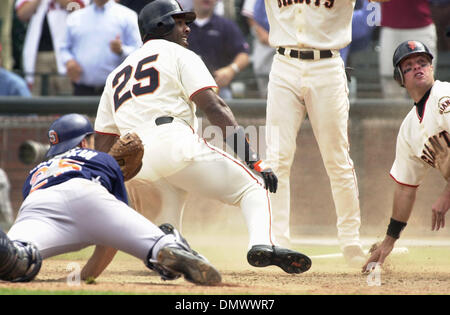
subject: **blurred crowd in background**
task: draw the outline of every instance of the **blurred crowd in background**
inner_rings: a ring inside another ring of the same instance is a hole
[[[0,0],[0,96],[38,97],[43,96],[101,96],[106,78],[129,54],[142,45],[137,20],[138,13],[150,1],[146,0]],[[393,0],[380,4],[362,0],[356,0],[352,28],[352,44],[341,49],[341,56],[346,66],[350,89],[350,100],[357,98],[405,98],[405,92],[393,79],[392,55],[396,46],[403,41],[411,39],[423,41],[434,55],[433,63],[437,80],[450,81],[450,0]],[[191,49],[201,56],[220,88],[220,95],[225,99],[256,98],[264,102],[267,95],[267,85],[275,48],[270,46],[268,35],[270,31],[263,0],[178,0],[184,9],[196,11],[197,19],[190,26],[191,30],[189,41]],[[0,168],[0,222],[12,222],[12,208],[8,198],[11,185],[5,172]]]
[[[101,95],[107,74],[116,67],[134,50],[142,45],[136,17],[148,0],[1,0],[0,5],[0,95],[42,96],[83,95]],[[348,77],[354,79],[351,87],[360,89],[359,97],[380,97],[391,98],[402,97],[405,92],[396,85],[392,78],[392,52],[400,42],[410,39],[422,40],[432,51],[438,79],[448,80],[450,75],[450,37],[445,36],[450,24],[450,0],[392,0],[383,4],[372,3],[367,0],[357,0],[353,20],[353,42],[341,50],[341,55],[348,69]],[[268,78],[275,49],[268,42],[269,27],[263,0],[178,0],[184,9],[196,11],[197,19],[191,26],[190,48],[202,57],[220,87],[220,93],[223,98],[266,98]]]

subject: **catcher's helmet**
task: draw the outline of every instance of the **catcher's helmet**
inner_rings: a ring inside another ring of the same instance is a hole
[[[393,56],[394,76],[393,74],[394,78],[403,88],[404,84],[404,77],[402,72],[400,68],[400,63],[407,57],[413,54],[420,53],[425,53],[432,61],[433,56],[429,49],[421,42],[413,40],[409,40],[411,41],[406,41],[400,44],[396,49]]]
[[[192,23],[196,17],[196,13],[189,11],[184,11],[179,3],[175,0],[153,0],[144,7],[139,13],[138,22],[139,28],[143,42],[144,42],[149,38],[161,38],[171,33],[175,25],[175,21],[173,17],[176,16],[184,17],[187,24]]]
[[[85,116],[78,114],[68,114],[59,118],[52,123],[49,129],[48,134],[50,145],[50,147],[46,154],[47,158],[64,152],[77,146],[86,136],[94,133],[93,127],[89,120]]]

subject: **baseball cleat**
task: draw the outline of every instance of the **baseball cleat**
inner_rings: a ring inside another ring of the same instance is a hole
[[[255,245],[248,251],[247,258],[249,264],[255,267],[265,267],[270,265],[274,265],[279,267],[287,273],[293,274],[294,273],[303,273],[310,269],[312,263],[309,257],[298,252],[281,247],[266,245]]]
[[[159,226],[160,229],[167,235],[167,234],[171,234],[175,236],[176,241],[184,248],[196,256],[206,261],[207,262],[209,262],[207,258],[196,251],[192,249],[187,241],[181,234],[178,230],[169,223],[164,223]]]
[[[221,283],[221,275],[212,265],[188,251],[178,248],[167,246],[160,250],[157,256],[157,261],[165,268],[174,272],[183,274],[186,280],[201,285],[215,285]]]

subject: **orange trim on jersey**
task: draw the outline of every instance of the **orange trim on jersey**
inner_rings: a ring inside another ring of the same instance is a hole
[[[31,189],[29,193],[30,194],[38,189],[48,183],[48,180],[47,179],[42,182],[38,184]]]
[[[208,86],[203,88],[202,88],[198,90],[191,94],[191,96],[189,98],[191,101],[193,97],[200,92],[208,89],[219,89],[218,86]]]
[[[230,160],[242,168],[247,174],[251,176],[251,178],[255,180],[257,184],[258,184],[264,188],[264,187],[252,173],[240,162],[236,160],[228,155],[221,152],[210,146],[205,139],[202,139],[205,143],[208,148]],[[271,207],[269,195],[269,191],[265,188],[267,198],[269,214],[269,238],[272,245],[275,245],[272,240],[272,232],[271,234],[272,228],[271,229],[272,218]]]
[[[404,186],[415,188],[419,187],[419,185],[412,185],[403,183],[399,181],[391,174],[390,173],[390,177],[397,183]]]
[[[120,137],[120,135],[118,134],[113,133],[109,133],[97,131],[95,131],[95,133],[103,135],[108,135]]]

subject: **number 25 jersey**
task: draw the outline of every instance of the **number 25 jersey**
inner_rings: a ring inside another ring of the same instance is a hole
[[[95,124],[96,132],[115,135],[122,135],[144,124],[150,124],[157,118],[161,116],[172,116],[183,120],[196,130],[197,126],[196,107],[191,98],[198,92],[208,88],[217,89],[217,84],[201,59],[193,52],[175,43],[161,39],[154,39],[147,42],[139,49],[127,57],[125,61],[109,75],[100,101]]]

